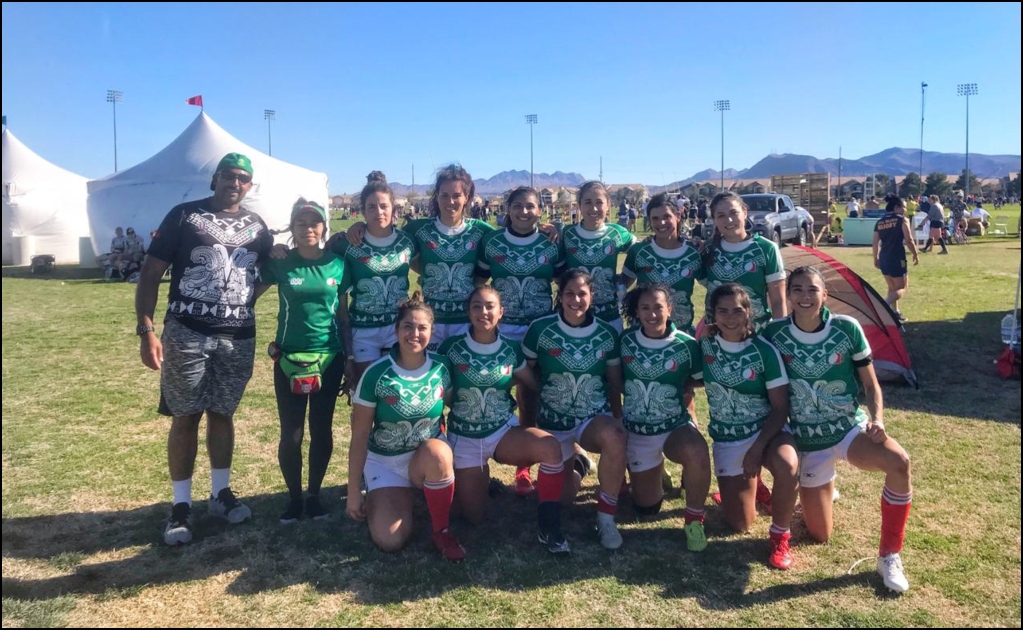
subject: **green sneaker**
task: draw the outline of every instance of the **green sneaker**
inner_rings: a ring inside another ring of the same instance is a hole
[[[684,526],[683,530],[685,535],[687,549],[691,552],[700,552],[706,549],[708,543],[702,522],[698,521],[693,521]]]

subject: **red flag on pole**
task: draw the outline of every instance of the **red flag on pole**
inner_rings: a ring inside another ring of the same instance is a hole
[[[186,99],[186,104],[193,105],[203,107],[203,100],[201,94],[193,97]]]

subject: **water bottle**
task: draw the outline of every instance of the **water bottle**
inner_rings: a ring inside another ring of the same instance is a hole
[[[1018,323],[1013,314],[1007,314],[1003,319],[1001,323],[1001,335],[1003,343],[1007,345],[1013,343],[1014,336],[1017,343],[1020,341],[1018,331]]]

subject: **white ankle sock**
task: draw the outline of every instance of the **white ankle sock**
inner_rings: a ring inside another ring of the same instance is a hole
[[[191,496],[192,482],[192,478],[179,481],[172,481],[173,500],[173,504],[185,503],[191,506],[192,502]]]
[[[211,469],[212,490],[212,494],[215,498],[218,496],[221,490],[229,487],[230,475],[230,468],[226,469]]]

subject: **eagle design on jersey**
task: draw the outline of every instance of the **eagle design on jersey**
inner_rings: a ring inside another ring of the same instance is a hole
[[[746,437],[756,431],[743,426],[759,422],[770,414],[771,408],[769,401],[764,397],[746,395],[715,382],[707,382],[705,387],[710,407],[714,410],[713,417],[715,424],[723,425],[720,429],[721,433],[739,438]]]
[[[671,299],[673,303],[672,315],[671,320],[677,327],[685,329],[689,327],[693,321],[693,310],[690,298],[684,291],[671,290]]]
[[[200,246],[193,249],[191,255],[191,261],[196,264],[185,269],[179,285],[179,290],[184,298],[208,302],[238,306],[247,304],[253,293],[255,281],[255,267],[258,256],[256,252],[252,252],[243,247],[236,248],[229,255],[225,246],[219,243],[211,246]]]
[[[613,270],[601,267],[591,268],[585,270],[593,277],[593,296],[592,301],[594,305],[599,305],[613,303],[617,300],[617,296],[615,286],[615,273]]]
[[[482,390],[474,388],[459,388],[457,392],[457,398],[452,407],[452,415],[464,419],[470,418],[479,421],[466,427],[469,431],[476,432],[492,427],[504,424],[509,418],[513,410],[512,402],[507,394],[493,388]]]
[[[495,279],[492,284],[500,294],[502,304],[509,319],[517,319],[530,318],[549,314],[552,309],[552,300],[550,292],[550,281],[531,277],[508,277]]]
[[[625,416],[631,423],[640,424],[659,422],[661,427],[651,426],[650,429],[666,428],[664,421],[679,416],[681,404],[677,397],[677,392],[676,388],[654,381],[647,383],[636,380],[627,380],[625,384],[625,391],[623,412]]]
[[[846,382],[838,381],[830,381],[819,380],[811,384],[801,379],[795,379],[790,382],[791,411],[797,422],[797,433],[803,434],[808,430],[811,437],[815,430],[813,426],[805,427],[799,425],[803,424],[820,425],[839,418],[847,418],[854,415],[858,407],[855,397],[847,392]],[[844,427],[840,422],[835,429],[840,430]],[[816,430],[821,431],[819,426]]]
[[[588,418],[604,410],[607,404],[606,398],[603,391],[603,382],[601,377],[588,374],[575,375],[570,373],[558,373],[550,376],[542,391],[542,401],[546,408],[542,411],[549,411],[563,418]]]
[[[424,294],[429,296],[429,302],[463,302],[473,289],[472,276],[474,265],[461,262],[457,262],[450,266],[446,263],[431,263],[426,265],[425,273],[420,277]]]
[[[406,452],[415,450],[426,440],[435,437],[439,434],[439,422],[435,419],[423,418],[413,423],[409,421],[401,421],[393,423],[385,423],[378,427],[372,434],[373,441],[382,450],[388,452]]]
[[[361,279],[357,283],[353,301],[352,310],[373,315],[382,315],[396,312],[398,303],[408,296],[408,280],[404,277],[375,277]]]

